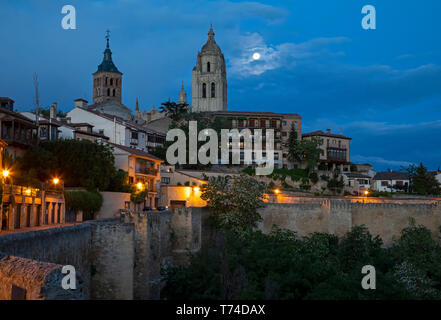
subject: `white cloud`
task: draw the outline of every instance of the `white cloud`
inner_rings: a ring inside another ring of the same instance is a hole
[[[345,54],[341,51],[334,53],[327,48],[331,45],[349,41],[349,39],[344,37],[322,38],[313,39],[299,44],[293,43],[283,43],[275,46],[267,45],[259,33],[249,33],[239,37],[237,42],[240,46],[236,53],[230,57],[230,74],[245,77],[255,75],[260,75],[267,71],[277,69],[282,67],[287,68],[292,68],[299,62],[318,57],[334,55],[335,56],[340,56]],[[255,53],[260,53],[260,60],[252,59]]]
[[[365,163],[382,165],[386,165],[394,167],[399,167],[404,166],[402,167],[407,167],[414,163],[411,162],[398,160],[390,160],[379,157],[373,156],[369,156],[355,155],[351,157],[351,161],[358,163]]]

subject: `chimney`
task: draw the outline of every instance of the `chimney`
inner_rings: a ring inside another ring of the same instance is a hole
[[[55,101],[50,108],[50,119],[55,119],[57,114],[57,104]]]
[[[87,108],[88,104],[88,101],[83,99],[78,99],[74,100],[74,106],[76,107]]]
[[[329,134],[331,133],[331,129],[326,129],[326,133]]]

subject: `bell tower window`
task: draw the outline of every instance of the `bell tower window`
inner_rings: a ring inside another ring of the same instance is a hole
[[[211,98],[215,98],[215,84],[213,81],[211,84]]]
[[[210,71],[211,67],[210,62],[207,62],[207,72],[211,72],[211,69]]]
[[[206,83],[203,83],[202,90],[202,98],[206,98],[207,96],[207,88]]]

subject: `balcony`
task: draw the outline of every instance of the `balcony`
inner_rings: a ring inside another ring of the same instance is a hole
[[[131,138],[130,140],[130,144],[133,145],[138,145],[138,139]]]
[[[149,168],[137,168],[135,171],[136,174],[146,175],[150,175],[155,176],[158,174],[158,170],[157,169]]]

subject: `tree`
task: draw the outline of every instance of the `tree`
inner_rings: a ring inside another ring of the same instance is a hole
[[[211,177],[208,183],[203,185],[201,189],[202,193],[200,198],[207,201],[207,205],[211,210],[215,222],[217,226],[223,229],[231,230],[236,233],[241,234],[254,228],[257,222],[261,220],[260,214],[256,210],[263,206],[263,196],[267,188],[265,183],[256,180],[249,176],[241,175],[239,176],[225,176]]]
[[[17,162],[17,174],[23,179],[32,179],[40,181],[46,181],[56,176],[63,180],[65,186],[72,187],[82,187],[92,190],[98,189],[103,190],[107,189],[112,178],[116,174],[116,170],[114,166],[114,157],[111,149],[109,146],[85,140],[76,140],[70,139],[66,140],[44,141],[38,146],[30,150],[21,158]]]
[[[435,176],[427,172],[427,168],[421,163],[417,168],[415,165],[410,165],[406,170],[409,174],[411,185],[411,191],[421,195],[430,195],[428,194],[435,195],[441,193],[441,187],[440,183],[436,180]]]
[[[172,120],[176,121],[183,117],[183,116],[189,112],[189,105],[185,103],[186,104],[175,104],[177,103],[169,101],[162,103],[160,110],[161,112],[165,112],[167,116],[171,118]]]
[[[297,141],[289,151],[289,157],[290,161],[298,161],[306,164],[306,169],[313,172],[316,166],[319,161],[320,157],[323,153],[323,151],[320,147],[323,143],[322,139],[315,137],[310,138],[312,139],[306,139],[301,141]]]
[[[291,127],[287,144],[289,150],[288,155],[288,160],[292,162],[294,162],[298,160],[298,158],[294,153],[294,151],[298,142],[297,137],[298,139],[298,135],[295,127],[295,123],[293,121]]]

